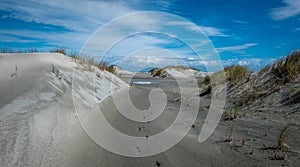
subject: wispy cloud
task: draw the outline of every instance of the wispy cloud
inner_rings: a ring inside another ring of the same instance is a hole
[[[204,32],[205,33],[209,36],[215,36],[226,37],[229,35],[225,35],[223,32],[223,30],[218,28],[205,26],[199,26]]]
[[[248,21],[238,20],[233,20],[233,22],[241,24],[249,24],[249,22]]]
[[[185,21],[171,21],[166,24],[171,25],[177,26],[175,25],[181,26],[185,26],[187,30],[198,32],[202,31],[208,36],[218,36],[225,37],[229,36],[223,33],[224,30],[216,27],[206,26],[197,25],[189,23]]]
[[[246,49],[250,47],[258,45],[257,43],[251,43],[247,44],[235,46],[224,47],[218,48],[217,49],[218,52],[231,51],[229,52],[240,51]]]
[[[270,14],[273,19],[276,20],[281,20],[289,18],[297,15],[300,14],[300,1],[298,0],[283,0],[283,4],[284,2],[286,5],[281,7],[275,8],[272,10]]]
[[[5,17],[10,17],[16,19],[27,22],[32,22],[47,24],[51,25],[60,26],[70,30],[81,31],[89,31],[93,28],[95,28],[101,24],[105,23],[105,22],[114,18],[133,11],[124,4],[118,1],[96,1],[88,0],[84,1],[76,0],[66,0],[62,3],[61,1],[57,0],[47,0],[41,1],[31,0],[27,1],[9,0],[5,0],[0,3],[0,9],[11,13]]]

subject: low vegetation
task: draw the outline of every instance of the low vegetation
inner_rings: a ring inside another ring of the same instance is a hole
[[[67,49],[61,48],[57,49],[54,49],[49,52],[58,53],[60,53],[64,55],[67,55],[66,50]]]
[[[236,106],[232,107],[234,108],[228,110],[225,114],[224,120],[232,120],[236,119],[240,117],[240,112],[238,107]]]
[[[150,76],[157,77],[155,76],[160,77],[166,77],[167,75],[167,73],[165,69],[163,68],[154,68],[152,69],[148,72],[152,75]]]
[[[280,83],[284,84],[294,80],[299,73],[300,73],[300,51],[294,51],[293,53],[282,59],[280,59],[276,62],[275,62],[271,68],[271,73],[278,83]]]
[[[260,75],[261,75],[269,72],[272,66],[270,65],[268,65],[266,66],[257,73]]]
[[[288,129],[289,131],[288,127],[284,127],[280,132],[278,139],[278,145],[277,145],[280,150],[284,150],[289,148],[286,142],[286,138],[288,133]]]
[[[115,74],[115,73],[117,69],[118,68],[120,68],[116,65],[109,65],[111,66],[107,67],[107,71],[109,71],[111,73]]]
[[[31,53],[42,52],[36,48],[21,49],[4,48],[1,48],[0,51],[0,53]]]
[[[103,61],[97,62],[92,58],[87,56],[83,56],[78,53],[79,52],[73,51],[72,51],[68,54],[65,48],[56,48],[58,49],[53,49],[48,52],[55,53],[59,53],[68,56],[72,58],[74,62],[77,62],[83,65],[84,66],[84,70],[89,71],[91,71],[93,67],[93,66],[103,71],[108,71],[114,74],[119,67],[116,65],[111,65],[109,66],[108,62]],[[25,50],[19,49],[17,50],[9,48],[1,48],[0,51],[0,53],[29,53],[42,52],[35,48],[30,48]],[[52,67],[52,73],[54,73],[58,78],[59,76],[59,72],[53,64]],[[13,74],[13,76],[16,76],[18,74]]]
[[[239,84],[244,82],[244,81],[249,79],[252,72],[253,71],[251,71],[245,67],[238,65],[237,66],[233,65],[225,68],[224,69],[227,81],[232,84]]]

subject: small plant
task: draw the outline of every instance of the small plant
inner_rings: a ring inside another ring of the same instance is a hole
[[[286,160],[287,159],[287,155],[286,152],[278,150],[274,150],[273,153],[273,157],[270,158],[273,160]]]
[[[15,72],[11,74],[11,77],[18,77],[18,67],[19,66],[15,65]]]
[[[227,135],[227,139],[226,137],[225,142],[229,142],[232,143],[234,139],[233,128],[232,126],[228,134]]]
[[[104,61],[101,61],[97,66],[100,70],[105,71],[108,65],[108,63]]]
[[[117,65],[111,65],[109,66],[107,71],[108,71],[113,74],[115,74],[116,71],[118,67]]]
[[[210,84],[210,77],[208,75],[204,77],[203,83],[207,85]]]
[[[279,135],[278,140],[278,147],[280,150],[284,150],[289,148],[287,144],[286,143],[286,139],[288,131],[289,130],[288,127],[286,127],[282,129]]]
[[[227,112],[225,116],[224,120],[232,120],[236,119],[240,117],[240,112],[237,106],[235,106],[235,107]]]

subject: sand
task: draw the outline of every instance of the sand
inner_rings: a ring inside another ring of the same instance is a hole
[[[196,120],[194,124],[187,123],[180,126],[190,129],[187,134],[178,144],[166,151],[149,157],[135,158],[118,155],[106,150],[98,145],[82,127],[74,106],[74,100],[82,99],[81,105],[88,107],[100,107],[105,117],[114,128],[128,135],[142,137],[151,136],[159,133],[170,126],[178,114],[182,98],[179,93],[178,84],[171,78],[153,78],[146,74],[138,74],[133,77],[133,81],[160,83],[156,85],[141,84],[131,88],[127,84],[134,73],[127,72],[123,77],[124,82],[107,72],[102,72],[90,67],[85,72],[82,66],[67,57],[60,54],[40,53],[38,54],[0,54],[0,166],[90,166],[106,167],[111,166],[122,167],[145,166],[154,167],[158,165],[163,166],[189,166],[193,167],[206,166],[300,166],[299,121],[298,112],[284,119],[283,113],[275,113],[255,112],[253,107],[240,118],[228,121],[222,120],[212,135],[203,143],[198,143],[198,137],[203,126],[209,109],[210,95],[202,96]],[[165,91],[167,102],[164,112],[155,120],[143,123],[131,121],[119,113],[110,95],[114,93],[117,97],[122,97],[123,90],[128,90],[133,104],[140,109],[146,109],[151,105],[148,98],[149,92],[152,88],[159,88]],[[268,148],[276,146],[278,135],[287,121],[292,124],[289,135],[286,141],[290,148],[287,152],[286,160],[272,160],[276,151]],[[188,96],[191,104],[199,97],[199,92],[190,92]],[[232,130],[233,141],[228,141],[228,136]],[[87,118],[94,117],[89,112],[80,114],[85,114]],[[73,69],[77,70],[75,82],[73,76]],[[163,143],[157,142],[157,146],[164,147]],[[137,148],[132,151],[139,155]],[[58,72],[53,73],[53,65]],[[189,85],[187,81],[186,86],[188,91]],[[74,90],[74,85],[78,84]],[[95,76],[99,74],[100,78]]]

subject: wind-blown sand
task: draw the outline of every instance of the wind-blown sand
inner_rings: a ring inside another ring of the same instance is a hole
[[[157,162],[162,166],[258,166],[300,166],[299,141],[299,113],[297,112],[288,119],[292,124],[290,136],[287,140],[291,150],[287,153],[287,160],[272,160],[274,150],[268,148],[277,144],[277,138],[281,128],[287,120],[282,118],[283,113],[267,113],[251,111],[240,118],[230,121],[222,120],[210,138],[203,143],[198,143],[198,136],[203,125],[208,111],[210,100],[210,94],[202,97],[196,122],[184,139],[171,149],[155,156],[140,158],[130,158],[114,154],[98,146],[86,133],[81,126],[74,108],[72,94],[78,98],[82,98],[84,105],[99,105],[110,124],[117,129],[127,134],[135,136],[150,136],[158,133],[170,125],[174,120],[179,110],[181,100],[177,83],[171,78],[162,79],[146,77],[150,75],[141,75],[132,79],[136,81],[151,81],[159,83],[158,87],[165,91],[168,101],[164,113],[158,118],[153,121],[144,123],[133,122],[125,118],[119,113],[112,100],[110,86],[113,82],[115,90],[128,89],[131,93],[131,99],[138,109],[149,107],[148,93],[151,86],[147,85],[140,85],[134,88],[119,79],[111,81],[112,73],[98,71],[92,67],[86,67],[90,70],[76,73],[76,79],[80,80],[86,88],[72,90],[72,83],[73,69],[81,69],[80,65],[69,58],[60,54],[44,54],[0,54],[0,166],[85,166],[115,167],[151,166],[157,166]],[[127,82],[133,73],[127,72],[123,79]],[[226,141],[232,128],[233,142]],[[89,89],[90,84],[95,84],[95,90]],[[195,92],[189,95],[196,98],[199,94]],[[96,102],[92,92],[96,92]],[[96,72],[100,77],[94,77]],[[122,97],[122,91],[120,91],[119,97]],[[53,74],[53,64],[55,68]]]

